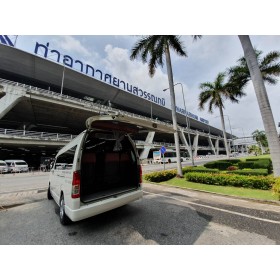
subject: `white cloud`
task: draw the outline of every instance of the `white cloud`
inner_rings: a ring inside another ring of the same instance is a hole
[[[124,49],[107,45],[105,48],[106,56],[103,61],[106,71],[121,79],[138,87],[150,93],[162,98],[162,97],[166,99],[166,104],[170,104],[169,95],[164,92],[163,93],[163,89],[168,87],[168,78],[166,74],[164,74],[161,68],[157,68],[155,75],[151,78],[148,72],[148,64],[144,64],[138,60],[131,61],[129,57],[130,55],[128,49]]]
[[[66,35],[64,36],[60,36],[55,39],[55,41],[54,41],[57,46],[68,52],[73,52],[79,54],[83,56],[89,57],[92,55],[90,51],[82,45],[80,41],[73,37],[73,36]]]

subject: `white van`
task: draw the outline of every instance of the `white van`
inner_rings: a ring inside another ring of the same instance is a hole
[[[139,132],[139,127],[132,121],[128,123],[129,117],[104,115],[89,118],[86,123],[87,129],[79,135],[59,151],[51,168],[48,191],[48,199],[54,199],[59,206],[60,210],[60,222],[64,225],[71,221],[78,221],[110,210],[121,206],[136,200],[142,198],[143,194],[141,185],[142,181],[142,171],[135,145],[128,134]]]
[[[5,160],[6,164],[7,162],[8,167],[8,171],[11,172],[28,172],[29,170],[28,164],[23,160]]]
[[[2,160],[0,160],[0,174],[7,173],[8,173],[8,166],[6,162]]]

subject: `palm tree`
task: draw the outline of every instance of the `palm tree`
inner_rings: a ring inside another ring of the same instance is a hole
[[[176,150],[177,162],[177,175],[182,178],[182,168],[180,154],[179,137],[178,132],[176,112],[175,105],[175,98],[173,76],[172,67],[171,62],[170,49],[173,49],[178,55],[186,57],[188,55],[184,50],[183,44],[180,40],[180,36],[168,35],[152,35],[148,36],[143,36],[135,45],[132,50],[130,58],[131,60],[136,59],[139,54],[143,62],[146,63],[149,55],[149,74],[152,78],[155,72],[157,65],[164,66],[164,54],[165,56],[169,84],[171,103],[172,118],[174,131],[174,138]],[[202,36],[196,35],[194,39],[200,38]]]
[[[244,53],[254,88],[257,98],[266,134],[271,155],[274,173],[274,176],[280,176],[280,144],[272,112],[266,90],[262,74],[258,65],[258,61],[253,47],[251,43],[250,37],[247,35],[239,35],[239,39],[241,43]]]
[[[242,91],[240,87],[237,87],[233,84],[228,82],[224,82],[226,76],[225,72],[220,72],[213,83],[209,82],[199,84],[202,91],[199,95],[199,110],[203,110],[206,103],[209,102],[208,112],[212,114],[215,107],[219,109],[221,120],[224,139],[224,143],[226,151],[227,156],[229,159],[229,152],[226,133],[225,128],[224,116],[223,112],[224,106],[224,100],[228,99],[232,102],[237,103],[240,101],[236,99],[245,95]]]
[[[259,67],[264,81],[270,85],[274,85],[277,83],[277,79],[280,75],[280,64],[278,61],[280,58],[280,52],[276,51],[270,52],[262,58],[263,51],[258,50],[254,49]],[[234,81],[238,84],[246,85],[249,81],[251,79],[250,74],[245,57],[243,56],[237,61],[238,65],[230,68],[228,70],[230,77],[230,79],[233,83]]]
[[[260,147],[260,148],[263,155],[263,147],[268,147],[267,138],[265,132],[266,131],[255,130],[252,134],[254,140],[256,140]]]
[[[253,146],[249,146],[248,151],[250,154],[252,153],[257,156],[259,154],[260,154],[261,151],[259,146],[255,145],[251,145]]]

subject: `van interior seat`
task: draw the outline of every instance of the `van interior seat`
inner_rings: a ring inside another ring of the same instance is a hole
[[[96,171],[96,154],[93,152],[87,152],[82,155],[82,157],[81,161],[82,165],[81,182],[83,186],[82,191],[83,194],[87,194],[91,193],[91,185],[94,180],[95,180],[96,176],[95,177]]]
[[[121,179],[120,172],[120,153],[118,152],[107,152],[109,153],[105,153],[104,162],[105,160],[104,173],[104,181],[105,185],[116,185],[120,184]]]
[[[96,161],[96,154],[93,152],[86,152],[88,153],[84,153],[82,157],[82,163],[95,163]]]
[[[136,185],[135,166],[136,162],[134,163],[132,159],[131,154],[127,151],[106,151],[85,151],[82,157],[82,167],[81,182],[82,186],[81,190],[84,195],[89,195],[95,193],[100,193],[107,190],[113,189],[117,190],[119,188],[127,187]]]

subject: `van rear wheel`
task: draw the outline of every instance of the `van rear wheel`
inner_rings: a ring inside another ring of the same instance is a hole
[[[60,199],[59,208],[60,221],[62,225],[66,225],[70,223],[70,219],[68,217],[65,212],[65,203],[63,194],[62,194]]]

